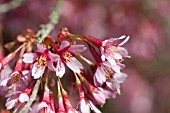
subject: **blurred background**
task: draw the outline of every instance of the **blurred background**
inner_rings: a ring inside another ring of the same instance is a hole
[[[122,35],[128,35],[131,37],[129,41],[125,46],[128,49],[129,55],[133,58],[125,60],[126,67],[123,71],[128,74],[127,80],[123,83],[121,88],[122,94],[118,95],[116,99],[108,100],[106,105],[103,106],[102,111],[104,113],[170,113],[170,41],[170,14],[169,16],[170,8],[170,0],[64,0],[60,18],[59,23],[53,31],[51,35],[55,38],[60,28],[67,27],[71,33],[78,34],[86,35],[90,35],[95,37],[99,39],[103,39],[113,37],[118,37]],[[28,28],[34,29],[32,30],[36,32],[39,28],[39,25],[48,22],[48,16],[52,10],[56,0],[17,0],[22,2],[18,8],[12,10],[5,13],[0,13],[0,58],[9,53],[9,51],[3,48],[3,45],[8,42],[15,40],[17,35]],[[11,0],[0,0],[0,4],[11,2]],[[0,107],[2,110],[3,103],[1,103]]]

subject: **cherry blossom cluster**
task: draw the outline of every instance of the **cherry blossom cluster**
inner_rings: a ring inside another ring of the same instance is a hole
[[[91,36],[84,36],[72,34],[68,32],[67,28],[63,28],[56,37],[47,36],[43,39],[41,43],[37,43],[37,38],[34,32],[30,29],[24,34],[18,36],[16,42],[21,45],[15,50],[2,59],[0,61],[0,70],[4,70],[4,66],[9,64],[10,60],[14,60],[17,58],[13,71],[8,75],[4,78],[2,78],[0,83],[1,87],[5,87],[6,95],[6,109],[12,109],[16,112],[19,112],[26,104],[29,100],[33,91],[36,81],[39,80],[41,81],[40,86],[37,92],[37,96],[29,111],[31,113],[41,112],[50,113],[89,113],[92,111],[98,113],[102,113],[95,105],[105,105],[106,99],[115,98],[117,94],[120,94],[120,84],[124,82],[127,76],[122,70],[126,66],[123,64],[124,58],[129,58],[128,51],[122,46],[129,40],[129,36],[122,36],[118,38],[111,38],[103,40],[100,40]],[[71,80],[66,79],[71,77]],[[76,95],[71,95],[72,92]]]

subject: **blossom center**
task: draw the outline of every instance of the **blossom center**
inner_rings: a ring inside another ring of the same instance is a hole
[[[63,56],[66,61],[70,61],[72,56],[71,53],[67,52],[65,52],[64,51]]]
[[[21,74],[17,73],[15,74],[14,74],[11,80],[12,80],[12,83],[16,83],[20,81],[20,75]]]
[[[109,79],[111,75],[114,75],[114,73],[113,69],[108,67],[108,66],[103,65],[103,69]]]
[[[120,50],[118,50],[115,46],[109,45],[105,47],[105,52],[109,57],[113,57],[116,53],[120,52]]]
[[[40,58],[37,58],[38,65],[39,67],[44,66],[46,66],[46,62],[47,64],[46,59],[46,58],[42,56],[38,57]]]

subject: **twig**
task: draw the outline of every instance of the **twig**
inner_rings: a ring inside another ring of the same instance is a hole
[[[58,22],[59,18],[60,12],[62,1],[63,0],[58,0],[58,1],[55,8],[54,9],[49,17],[49,23],[46,24],[41,26],[41,28],[37,33],[37,43],[40,43],[41,45],[43,38],[44,38],[48,35],[50,34],[50,33]]]
[[[1,4],[0,5],[0,14],[8,12],[11,10],[15,9],[20,6],[27,1],[25,0],[13,0],[7,3]]]

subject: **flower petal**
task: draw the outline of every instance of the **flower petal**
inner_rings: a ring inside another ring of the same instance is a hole
[[[80,52],[82,52],[86,50],[87,48],[86,49],[85,45],[71,45],[71,48],[70,46],[68,50],[73,53]]]
[[[125,80],[127,76],[127,74],[123,73],[115,73],[114,77],[115,81],[117,81],[119,83],[123,83]]]
[[[7,78],[1,81],[1,86],[6,86],[8,81],[10,78],[7,77]]]
[[[101,113],[101,111],[90,101],[89,100],[90,108],[96,113]]]
[[[56,54],[52,53],[49,51],[48,52],[49,58],[53,61],[55,61],[60,58],[60,56]]]
[[[66,64],[72,71],[76,73],[80,73],[82,71],[79,69],[83,69],[83,67],[81,63],[74,57],[71,57],[69,62],[68,60],[66,63]]]
[[[23,62],[28,63],[32,63],[36,60],[37,56],[37,54],[35,53],[25,53],[23,56]]]
[[[100,87],[106,80],[106,78],[104,70],[103,71],[102,67],[98,66],[98,67],[94,75],[95,78],[93,79],[97,79],[95,80],[99,83]]]
[[[60,46],[60,50],[61,50],[70,45],[71,44],[67,41],[62,41]]]
[[[15,99],[8,98],[5,105],[7,108],[8,109],[12,109],[15,105],[18,100],[18,98],[13,98]]]
[[[123,35],[124,37],[122,39],[124,38],[126,39],[122,41],[119,45],[120,46],[124,45],[129,39],[131,37],[127,36],[127,37]],[[117,38],[120,39],[121,39],[122,35],[121,37]],[[125,38],[125,37],[126,37],[127,38]]]
[[[65,73],[65,67],[62,61],[60,60],[58,60],[56,70],[56,76],[59,76],[61,78]]]
[[[37,52],[44,53],[44,52],[46,49],[46,48],[39,44],[37,44]]]
[[[48,106],[46,102],[40,102],[37,107],[37,112],[41,109]]]
[[[29,100],[29,96],[25,93],[21,93],[19,97],[19,101],[22,103],[27,102]]]
[[[34,79],[38,79],[39,77],[43,75],[45,68],[45,66],[41,65],[43,66],[39,66],[37,61],[36,64],[35,62],[32,68],[32,77],[33,75]]]
[[[80,109],[81,113],[90,113],[90,108],[88,104],[85,100],[86,99],[81,99],[80,105]]]
[[[53,64],[53,61],[49,61],[47,62],[47,66],[51,71],[55,71],[56,69]]]

